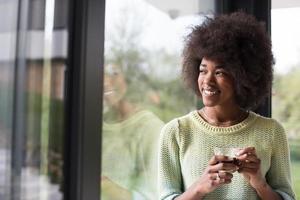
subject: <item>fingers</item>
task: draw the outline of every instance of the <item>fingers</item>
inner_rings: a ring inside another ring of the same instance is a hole
[[[237,156],[240,156],[244,154],[252,155],[256,155],[255,147],[248,147],[241,149],[238,153],[237,151]]]
[[[211,173],[210,174],[210,178],[211,180],[224,179],[229,179],[233,178],[233,175],[231,173],[223,171],[219,171],[221,172]]]
[[[252,154],[245,154],[243,155],[238,157],[238,158],[240,161],[251,162],[260,162],[260,161],[259,157],[258,159],[256,155]]]
[[[214,165],[222,161],[229,161],[230,160],[228,156],[220,155],[215,155],[210,159],[209,164],[210,165]]]
[[[231,180],[233,178],[233,174],[230,173],[225,171],[220,171],[218,172],[218,176],[220,179]]]
[[[227,157],[229,156],[219,155],[214,155],[209,162],[208,173],[214,173],[220,171],[228,171],[232,173],[233,173],[238,170],[238,167],[232,158]]]
[[[238,152],[237,156],[238,155],[237,159],[239,160],[241,164],[239,170],[238,168],[238,172],[243,173],[255,173],[260,169],[260,165],[261,161],[257,156],[256,152],[254,147],[248,147],[243,149],[242,149]]]
[[[212,173],[220,171],[227,171],[233,173],[238,170],[238,166],[237,166],[233,163],[225,163],[221,162],[215,165],[210,166],[209,171],[209,173]]]
[[[231,173],[225,172],[219,172],[215,173],[211,173],[210,175],[210,178],[211,184],[216,186],[217,185],[231,183],[231,180],[233,176]]]
[[[237,154],[237,159],[241,161],[243,161],[247,163],[251,163],[252,162],[256,163],[260,163],[260,159],[258,158],[257,157],[256,152],[254,147],[247,147],[245,148],[240,150]]]

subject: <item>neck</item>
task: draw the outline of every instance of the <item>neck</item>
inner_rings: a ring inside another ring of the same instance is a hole
[[[210,124],[216,126],[220,126],[225,127],[234,125],[244,120],[247,115],[247,112],[244,110],[238,107],[229,109],[222,109],[222,110],[214,108],[207,107],[203,107],[199,112],[203,119]]]
[[[119,121],[122,121],[128,118],[133,114],[137,112],[138,110],[137,106],[136,106],[131,103],[127,101],[121,100],[123,101],[120,101],[116,109],[117,109],[118,113],[118,116],[117,117]]]

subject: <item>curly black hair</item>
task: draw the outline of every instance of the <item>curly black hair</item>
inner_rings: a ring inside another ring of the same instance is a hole
[[[251,15],[239,11],[226,15],[220,15],[213,18],[207,17],[201,25],[194,26],[191,33],[186,38],[183,53],[183,57],[182,78],[187,87],[192,89],[200,98],[201,96],[197,81],[199,73],[199,66],[203,58],[209,59],[222,64],[226,70],[230,73],[234,80],[236,100],[240,107],[246,109],[253,109],[257,107],[269,93],[272,84],[274,59],[271,48],[271,41],[263,23],[259,22]]]

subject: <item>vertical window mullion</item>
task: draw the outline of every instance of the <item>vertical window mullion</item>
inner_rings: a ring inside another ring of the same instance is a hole
[[[100,199],[100,182],[101,140],[102,89],[102,78],[103,74],[102,67],[103,63],[104,41],[104,19],[105,1],[80,0],[70,1],[69,11],[70,11],[69,26],[70,30],[69,47],[69,55],[68,68],[66,72],[67,76],[66,109],[66,136],[65,185],[65,199],[71,200]]]

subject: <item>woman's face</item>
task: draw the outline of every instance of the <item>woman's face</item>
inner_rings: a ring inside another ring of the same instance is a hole
[[[114,65],[107,65],[105,69],[104,84],[104,100],[107,105],[112,106],[117,104],[124,96],[127,90],[127,85],[124,76],[121,71],[121,70],[118,66]]]
[[[201,63],[199,67],[198,86],[201,94],[204,106],[210,107],[219,106],[231,106],[236,105],[234,90],[234,82],[232,76],[224,69],[222,65],[211,60],[203,58]]]

